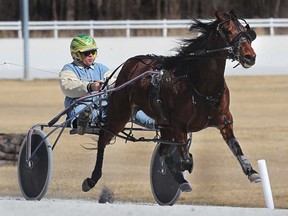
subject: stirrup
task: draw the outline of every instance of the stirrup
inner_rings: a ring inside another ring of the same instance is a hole
[[[87,127],[90,120],[92,116],[92,107],[88,107],[87,109],[80,113],[77,119],[77,133],[80,135],[84,135],[86,132]]]

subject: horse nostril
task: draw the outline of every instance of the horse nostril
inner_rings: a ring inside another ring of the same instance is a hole
[[[251,62],[255,62],[256,56],[254,55],[246,54],[248,55],[244,55],[244,58],[250,61]]]

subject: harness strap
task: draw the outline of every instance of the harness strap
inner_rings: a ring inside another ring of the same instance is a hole
[[[163,83],[163,79],[164,80],[166,79],[162,77],[167,73],[165,73],[162,71],[161,70],[159,74],[153,74],[151,80],[151,82],[149,86],[149,105],[151,112],[152,110],[154,114],[159,121],[160,118],[160,121],[167,121],[168,119],[167,115],[163,106],[162,103],[161,98],[160,100],[161,87]]]
[[[226,126],[234,123],[233,122],[233,121],[228,120],[225,114],[221,113],[215,105],[220,99],[222,96],[224,92],[225,87],[223,87],[221,91],[214,95],[206,95],[199,92],[194,85],[191,79],[188,78],[188,76],[186,76],[187,78],[190,82],[192,86],[192,87],[196,94],[204,98],[206,98],[205,99],[210,107],[215,111],[216,111],[216,114],[223,117],[224,119],[223,125],[224,124]],[[212,119],[211,115],[209,114],[208,116],[208,120],[211,121]],[[192,97],[193,104],[196,104],[194,100],[194,94]]]
[[[193,89],[197,95],[198,95],[206,99],[208,102],[213,103],[217,103],[220,99],[224,92],[224,86],[221,90],[221,91],[214,95],[206,95],[198,91],[194,85],[191,79],[187,76],[187,77],[191,84]]]
[[[164,144],[173,145],[177,146],[178,145],[189,145],[186,143],[181,143],[168,140],[161,139],[157,138],[153,138],[149,139],[142,137],[136,138],[129,134],[124,131],[120,131],[125,135],[120,135],[113,132],[112,131],[105,128],[100,125],[99,126],[100,129],[113,135],[114,136],[121,138],[127,141],[138,142],[156,142]]]

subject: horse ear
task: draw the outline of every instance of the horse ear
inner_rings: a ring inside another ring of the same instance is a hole
[[[225,20],[225,18],[222,12],[218,11],[219,10],[214,10],[214,14],[217,19],[221,20]]]

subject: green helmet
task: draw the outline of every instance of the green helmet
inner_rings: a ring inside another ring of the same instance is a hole
[[[71,55],[74,60],[82,61],[82,58],[80,53],[83,52],[91,50],[97,50],[97,46],[95,40],[90,36],[86,34],[82,34],[80,35],[76,35],[78,36],[74,37],[70,45],[70,49]]]

